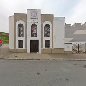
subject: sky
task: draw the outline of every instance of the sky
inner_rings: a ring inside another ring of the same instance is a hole
[[[9,32],[9,16],[13,15],[15,13],[27,13],[27,9],[41,9],[41,12],[44,14],[49,13],[47,14],[51,13],[49,14],[54,14],[55,17],[65,17],[65,22],[69,24],[80,23],[84,24],[82,23],[86,22],[86,0],[0,0],[0,32]]]

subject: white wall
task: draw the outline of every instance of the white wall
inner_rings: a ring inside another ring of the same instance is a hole
[[[55,17],[53,23],[53,48],[64,48],[64,41],[65,27],[65,18],[63,17]]]
[[[41,10],[39,9],[28,9],[27,12],[27,53],[30,53],[30,40],[39,40],[39,53],[41,53]],[[35,23],[37,26],[37,37],[31,37],[31,25]],[[32,14],[34,10],[35,11],[37,12],[38,19],[31,19],[31,12]]]
[[[72,44],[65,44],[64,52],[65,51],[72,51]]]
[[[72,44],[85,44],[86,42],[72,42]]]
[[[69,43],[73,38],[64,38],[65,43]]]
[[[10,16],[9,19],[9,47],[10,49],[14,49],[14,16]]]
[[[52,25],[50,21],[45,21],[43,24],[43,48],[45,48],[45,40],[50,40],[50,48],[52,48]],[[44,37],[44,26],[47,24],[51,25],[50,26],[50,37]]]
[[[25,49],[25,22],[21,20],[20,20],[16,22],[16,49]],[[18,37],[18,24],[20,24],[20,23],[24,25],[24,37]],[[18,48],[18,40],[23,40],[23,48]]]
[[[85,52],[85,42],[69,42],[69,43],[65,43],[65,48],[64,48],[64,51],[72,51],[72,49],[74,45],[77,45],[78,46],[78,44],[80,45],[80,50],[82,50],[83,52]],[[78,48],[77,49],[78,49]],[[77,50],[78,51],[78,50]]]

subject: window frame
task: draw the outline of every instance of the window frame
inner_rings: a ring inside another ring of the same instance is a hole
[[[45,40],[45,48],[50,48],[50,40]],[[47,44],[47,45],[46,46],[46,44]]]
[[[18,48],[22,49],[23,48],[23,40],[19,40],[18,41]],[[21,48],[21,44],[20,46],[21,42],[20,44],[19,42],[22,41],[22,45],[22,46]]]

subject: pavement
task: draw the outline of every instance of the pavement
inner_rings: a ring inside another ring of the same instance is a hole
[[[36,54],[32,53],[34,54],[20,53],[12,53],[14,54],[10,54],[7,58],[8,59],[14,59],[27,60],[80,60],[81,61],[86,60],[86,54]]]
[[[22,53],[15,53],[9,52],[9,50],[8,46],[2,46],[4,47],[0,48],[0,86],[86,86],[86,54],[38,54],[32,53],[34,54]]]
[[[34,60],[29,61],[31,60],[0,60],[0,86],[86,86],[86,61],[65,61],[49,60],[40,60],[42,61]]]

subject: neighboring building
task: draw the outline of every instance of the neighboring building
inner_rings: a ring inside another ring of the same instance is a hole
[[[1,43],[3,44],[9,44],[9,33],[1,32],[0,33],[0,40],[4,41]]]
[[[80,23],[76,23],[73,25],[69,24],[65,24],[65,51],[70,52],[68,51],[75,53],[85,53],[86,51],[86,23],[82,24]]]
[[[41,10],[39,9],[28,9],[27,12],[27,14],[21,13],[14,13],[14,15],[9,17],[9,47],[11,51],[16,52],[20,52],[35,53],[33,52],[38,53],[64,53],[64,40],[65,24],[65,17],[54,17],[54,15],[52,14],[41,14]]]

